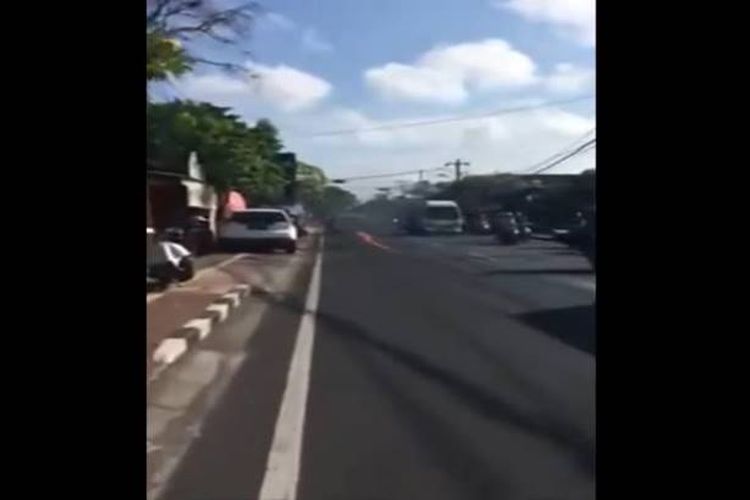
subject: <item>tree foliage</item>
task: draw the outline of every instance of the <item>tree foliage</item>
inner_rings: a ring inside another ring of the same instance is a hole
[[[262,119],[250,127],[226,108],[204,103],[178,101],[155,104],[147,102],[147,162],[151,168],[185,173],[190,152],[196,152],[204,169],[208,182],[220,190],[236,189],[242,192],[255,204],[280,202],[287,179],[276,159],[283,146],[277,129],[270,120]],[[258,2],[235,0],[147,0],[147,82],[154,82],[191,72],[197,65],[206,64],[233,71],[246,69],[234,63],[206,58],[197,48],[197,42],[211,41],[241,50],[241,43],[250,32],[261,10]],[[299,179],[297,191],[301,202],[318,208],[344,206],[352,203],[350,198],[337,192],[327,192],[325,187],[327,180],[321,168],[301,163],[298,172]]]
[[[315,208],[320,215],[327,216],[335,214],[352,208],[357,205],[358,201],[354,194],[337,186],[325,186],[322,191],[320,204]]]
[[[260,10],[256,2],[246,2],[229,7],[214,0],[147,0],[147,23],[146,27],[147,45],[147,81],[165,80],[170,74],[177,76],[189,71],[197,64],[207,64],[229,69],[238,69],[238,65],[225,61],[217,61],[204,57],[192,47],[192,43],[201,40],[210,40],[227,45],[238,45],[249,32]]]
[[[465,211],[500,209],[525,212],[536,222],[541,225],[553,226],[562,224],[574,217],[575,213],[594,206],[595,202],[595,170],[589,170],[577,175],[559,175],[527,176],[507,174],[495,175],[471,176],[449,185],[431,198],[455,199]]]
[[[300,202],[311,210],[318,210],[322,205],[325,187],[328,180],[322,169],[316,166],[300,161],[298,161],[297,180],[297,195]]]
[[[190,101],[174,101],[169,103],[151,104],[147,105],[147,157],[150,163],[162,170],[184,172],[190,154],[193,150],[197,153],[206,173],[208,182],[221,190],[237,188],[253,199],[267,202],[279,196],[285,182],[280,168],[275,162],[275,157],[283,147],[276,129],[269,120],[260,120],[256,126],[249,127],[235,115],[231,114],[228,109],[207,103],[197,103]]]

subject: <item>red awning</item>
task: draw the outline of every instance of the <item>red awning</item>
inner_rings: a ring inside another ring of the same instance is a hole
[[[238,192],[234,191],[230,191],[227,197],[227,201],[224,207],[224,213],[227,218],[232,212],[239,211],[247,209],[247,203],[244,197]]]

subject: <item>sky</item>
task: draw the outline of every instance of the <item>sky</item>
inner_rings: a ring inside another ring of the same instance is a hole
[[[595,119],[594,98],[595,72],[595,0],[263,0],[264,12],[240,52],[204,43],[197,48],[207,56],[243,64],[261,77],[256,80],[206,67],[152,90],[157,99],[188,98],[230,107],[249,124],[269,117],[278,127],[287,150],[295,152],[300,160],[319,166],[332,178],[438,168],[456,157],[470,162],[466,173],[522,172],[577,142],[594,135]],[[398,181],[416,181],[415,173],[396,178],[350,182],[344,186],[362,198],[372,195],[378,187],[391,187]],[[595,167],[595,151],[587,152],[547,172],[572,173]],[[527,111],[476,118],[498,110],[529,106]],[[429,126],[398,127],[404,123],[451,120]],[[533,107],[548,102],[568,101],[581,97],[585,99],[546,107]],[[433,173],[426,174],[429,181],[446,180]]]

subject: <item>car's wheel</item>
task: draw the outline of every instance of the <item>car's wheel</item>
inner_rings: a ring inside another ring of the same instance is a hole
[[[287,244],[284,250],[288,254],[293,254],[296,252],[297,248],[296,242],[292,242],[288,244]]]
[[[187,281],[193,278],[195,273],[194,268],[194,264],[191,258],[183,258],[180,262],[178,268],[178,279],[180,282]]]

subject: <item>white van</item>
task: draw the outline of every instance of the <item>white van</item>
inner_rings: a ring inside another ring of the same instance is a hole
[[[450,234],[461,234],[464,229],[464,219],[459,206],[455,201],[447,200],[427,200],[411,207],[404,223],[406,230],[411,233],[432,234],[437,234],[441,233]]]

